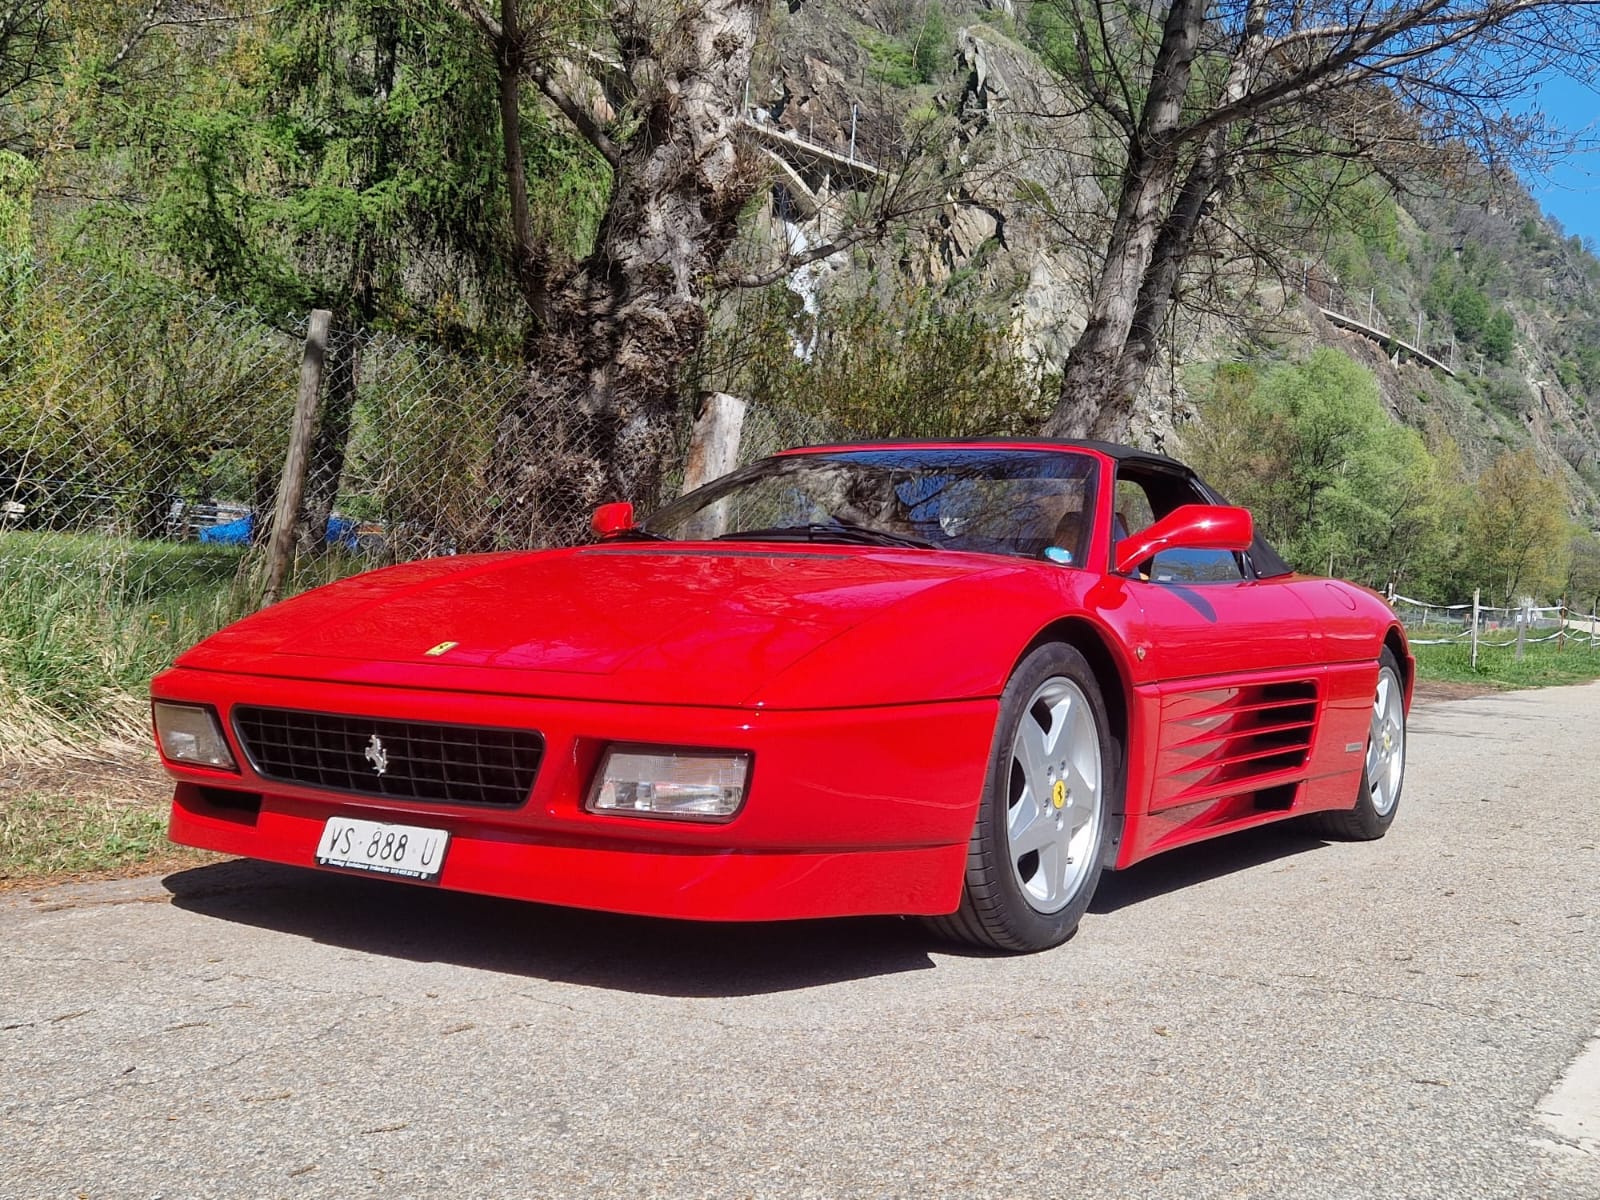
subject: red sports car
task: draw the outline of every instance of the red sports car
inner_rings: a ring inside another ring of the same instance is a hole
[[[1228,506],[1178,461],[1112,444],[1038,441],[845,445],[790,451],[733,472],[636,523],[626,503],[595,512],[596,544],[553,551],[439,558],[393,567],[312,591],[232,625],[186,653],[152,684],[155,736],[176,785],[169,832],[180,843],[263,859],[563,905],[676,918],[758,920],[860,914],[922,914],[952,937],[1012,951],[1049,948],[1072,934],[1104,870],[1230,831],[1303,816],[1335,837],[1379,838],[1400,799],[1413,663],[1400,624],[1377,595],[1343,582],[1295,575],[1253,532],[1249,512]]]

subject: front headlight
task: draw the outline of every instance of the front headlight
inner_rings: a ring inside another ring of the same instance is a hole
[[[237,768],[214,711],[208,707],[159,701],[152,704],[156,734],[163,754],[171,761],[220,768],[233,771]]]
[[[587,807],[594,812],[713,821],[729,820],[740,809],[746,794],[751,756],[747,754],[646,747],[610,747],[603,757]]]

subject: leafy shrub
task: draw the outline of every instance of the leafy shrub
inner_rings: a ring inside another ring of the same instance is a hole
[[[1194,464],[1232,500],[1251,508],[1262,534],[1303,570],[1338,574],[1378,586],[1407,580],[1411,586],[1432,579],[1447,541],[1444,518],[1448,490],[1438,465],[1415,432],[1395,424],[1383,410],[1372,374],[1342,354],[1324,348],[1304,362],[1261,368],[1249,363],[1219,366],[1200,398],[1201,424],[1187,439]]]
[[[908,23],[901,33],[886,35],[868,31],[860,34],[860,40],[867,53],[872,77],[890,87],[904,89],[933,82],[942,74],[949,62],[951,39],[946,18],[941,6],[935,2],[927,5],[919,20]]]
[[[812,426],[826,437],[958,436],[1017,434],[1036,430],[1050,406],[1035,368],[1019,356],[1005,317],[984,315],[969,304],[918,290],[886,300],[864,297],[825,304],[813,318],[790,291],[777,287],[741,299],[714,331],[698,370],[700,386],[737,393],[759,406],[804,408]]]

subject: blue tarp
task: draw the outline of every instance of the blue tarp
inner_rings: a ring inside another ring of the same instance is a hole
[[[249,545],[254,535],[255,514],[248,514],[241,518],[200,530],[197,539],[203,543],[230,545]],[[325,538],[330,545],[352,550],[358,549],[357,526],[355,520],[339,517],[331,517],[328,522]]]
[[[201,529],[198,534],[198,540],[203,543],[231,545],[248,545],[251,541],[255,520],[253,513],[246,516],[224,523]]]

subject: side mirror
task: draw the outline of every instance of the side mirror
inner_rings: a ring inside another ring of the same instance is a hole
[[[1113,551],[1114,570],[1120,573],[1129,573],[1139,564],[1163,550],[1176,549],[1244,551],[1253,541],[1253,519],[1246,508],[1192,504],[1181,506],[1145,529],[1118,542]]]
[[[616,536],[635,527],[633,503],[626,501],[618,501],[597,506],[592,515],[590,525],[592,532],[602,539]]]

